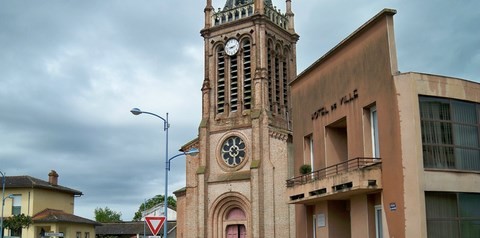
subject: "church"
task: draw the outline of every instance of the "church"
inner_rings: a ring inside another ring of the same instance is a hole
[[[288,237],[376,238],[387,237],[480,237],[480,142],[480,84],[458,78],[414,72],[399,72],[393,21],[396,10],[385,8],[298,75],[296,71],[296,46],[299,36],[295,33],[292,0],[286,0],[284,14],[269,0],[226,0],[223,8],[213,9],[212,0],[206,0],[204,27],[201,31],[204,42],[205,69],[202,89],[202,117],[197,138],[185,144],[180,150],[200,149],[200,153],[186,159],[186,187],[174,192],[177,197],[177,237],[239,238]]]
[[[212,0],[207,0],[205,10],[205,26],[200,32],[204,39],[205,73],[202,89],[202,119],[199,126],[199,137],[181,148],[187,150],[193,147],[200,149],[199,156],[187,158],[186,179],[186,189],[176,192],[179,206],[184,208],[184,213],[178,211],[177,237],[294,237],[295,232],[293,228],[295,211],[293,205],[288,205],[285,182],[287,178],[293,176],[293,170],[287,165],[294,163],[288,151],[291,144],[291,118],[288,85],[296,75],[296,43],[299,37],[295,32],[290,0],[286,0],[285,13],[280,12],[269,0],[227,0],[223,8],[215,10],[212,5]]]

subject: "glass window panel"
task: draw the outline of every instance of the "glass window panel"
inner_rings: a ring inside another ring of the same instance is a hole
[[[15,215],[20,215],[21,213],[21,207],[19,206],[13,206],[12,209],[12,214]]]
[[[478,147],[478,131],[476,126],[471,126],[455,124],[453,126],[453,130],[455,137],[455,145],[458,145],[472,147]]]
[[[464,102],[462,101],[452,100],[452,103],[453,121],[458,122],[473,124],[477,124],[477,115],[475,103]]]
[[[13,215],[17,215],[21,214],[21,204],[22,196],[20,195],[13,195],[12,200],[13,198],[12,207],[12,213]]]
[[[421,97],[420,98],[420,114],[422,119],[446,120],[450,120],[450,105],[448,100],[439,98]]]
[[[426,193],[425,197],[426,205],[426,211],[427,219],[434,218],[434,219],[439,218],[453,218],[457,217],[457,204],[456,202],[457,198],[455,193]]]
[[[480,199],[480,193],[452,193],[426,192],[425,194],[427,221],[427,231],[428,237],[463,237],[467,238],[474,237],[480,237],[480,206],[478,206]]]
[[[480,220],[471,220],[467,221],[463,220],[462,222],[461,220],[461,237],[463,238],[467,238],[480,237]]]
[[[459,200],[460,216],[463,218],[471,218],[480,219],[480,194],[470,193],[459,193]]]
[[[459,238],[459,231],[458,222],[456,221],[450,220],[452,221],[427,221],[427,236],[430,238]]]
[[[476,149],[470,149],[456,148],[455,151],[456,162],[455,163],[458,169],[465,170],[469,170],[480,171],[480,150]]]
[[[437,122],[433,121],[422,121],[421,125],[422,129],[422,139],[423,143],[432,144],[453,144],[452,130],[451,125],[450,123]]]
[[[465,146],[470,147],[479,147],[478,128],[479,127],[474,126],[455,124],[453,126],[453,130],[455,138],[455,145]]]
[[[22,229],[15,229],[10,231],[11,233],[11,237],[22,237]]]
[[[373,157],[378,158],[380,157],[379,150],[379,143],[378,126],[378,122],[376,106],[375,106],[370,109],[371,115],[370,114],[371,120],[372,137],[373,147]]]
[[[427,168],[442,168],[446,169],[448,168],[452,169],[456,168],[456,163],[454,155],[454,151],[452,147],[438,146],[432,146],[424,145],[423,147],[424,167]]]

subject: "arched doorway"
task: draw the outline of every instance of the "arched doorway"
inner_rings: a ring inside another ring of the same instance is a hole
[[[226,228],[226,238],[247,238],[247,234],[245,225],[246,221],[246,217],[244,211],[239,208],[234,208],[229,211],[225,220]]]
[[[220,195],[213,203],[209,215],[208,228],[206,237],[213,238],[237,238],[241,237],[243,238],[252,237],[251,232],[251,212],[250,203],[246,197],[237,192],[230,192]]]

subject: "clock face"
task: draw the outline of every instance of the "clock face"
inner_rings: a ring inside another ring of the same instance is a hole
[[[221,153],[222,159],[225,163],[227,165],[230,167],[234,167],[240,165],[245,158],[246,154],[246,146],[244,142],[240,137],[236,136],[231,136],[226,139],[223,143],[221,149]]]
[[[225,46],[225,50],[226,54],[230,56],[234,55],[238,52],[239,48],[239,43],[236,39],[232,38],[233,39],[228,40]]]

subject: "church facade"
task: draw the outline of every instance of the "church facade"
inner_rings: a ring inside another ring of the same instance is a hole
[[[182,149],[187,150],[192,147],[198,148],[201,152],[193,158],[187,158],[186,179],[186,188],[175,192],[179,203],[177,237],[295,237],[295,205],[289,205],[286,191],[285,180],[295,174],[289,165],[294,162],[289,152],[291,145],[291,122],[289,92],[289,84],[296,75],[296,43],[299,37],[295,32],[290,0],[286,0],[285,13],[280,12],[269,0],[227,0],[223,8],[215,10],[212,5],[212,0],[206,0],[205,15],[205,24],[200,33],[204,39],[205,72],[202,90],[202,119],[200,123],[198,138],[185,145]]]

